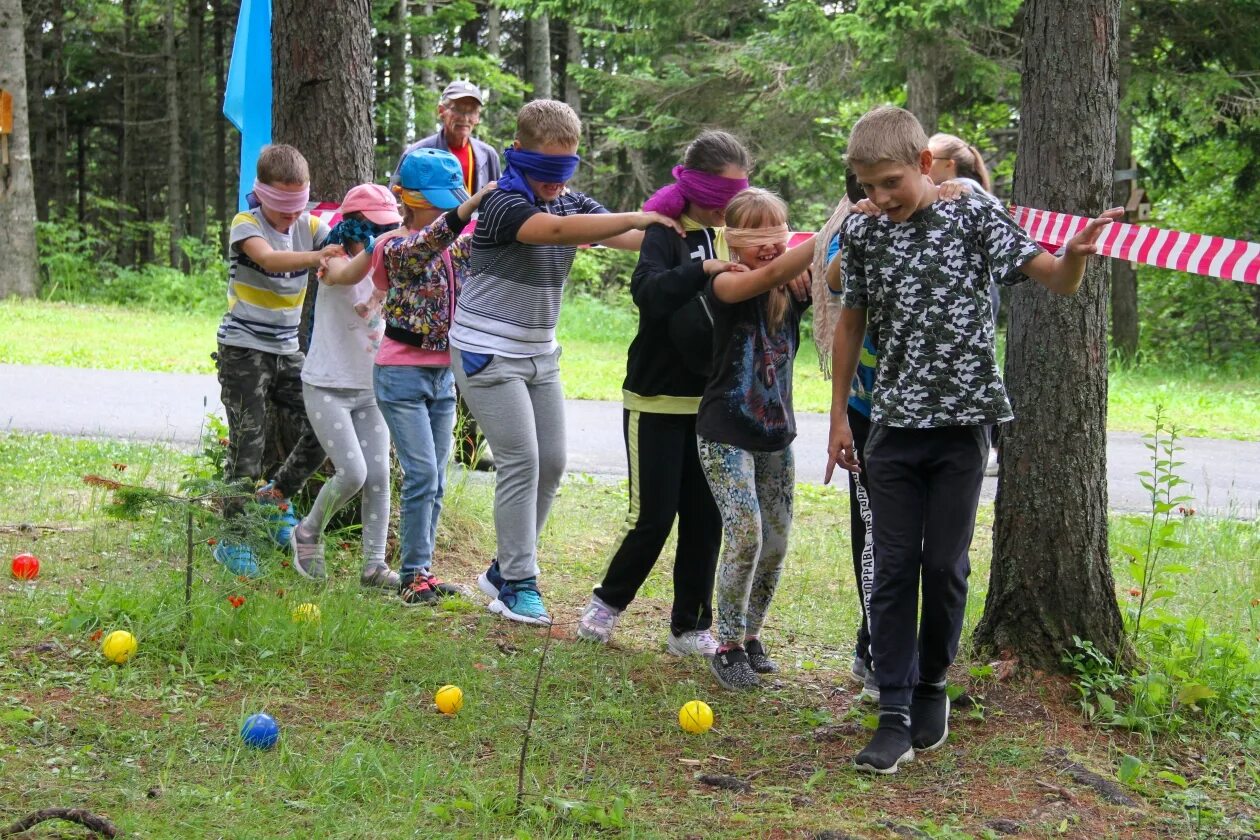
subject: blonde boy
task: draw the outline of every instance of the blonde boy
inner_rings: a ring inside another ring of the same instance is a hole
[[[653,212],[610,213],[592,198],[565,186],[577,170],[580,121],[568,105],[554,100],[533,100],[519,111],[515,143],[504,152],[507,165],[496,189],[483,199],[472,243],[471,273],[460,292],[450,336],[453,368],[459,390],[479,423],[497,462],[494,512],[497,543],[497,557],[477,583],[492,599],[490,610],[514,621],[537,624],[551,623],[537,585],[536,547],[565,466],[564,405],[558,367],[560,349],[554,336],[565,282],[578,245],[591,242],[637,251],[644,227],[657,222],[683,233],[676,221]]]
[[[968,553],[989,442],[986,426],[1014,419],[996,365],[988,298],[991,279],[1009,285],[1030,277],[1058,294],[1075,294],[1102,227],[1120,214],[1115,209],[1090,222],[1058,259],[1042,251],[1002,209],[984,197],[965,195],[953,202],[938,202],[939,190],[925,177],[934,162],[926,134],[913,115],[900,108],[880,107],[860,119],[849,136],[848,162],[866,194],[883,212],[882,216],[851,215],[843,226],[844,307],[833,341],[834,384],[826,478],[837,464],[855,473],[859,468],[845,406],[864,335],[869,330],[879,348],[869,436],[864,454],[877,555],[869,611],[872,655],[880,692],[879,729],[854,761],[857,769],[891,774],[916,751],[941,747],[948,735],[947,670],[957,651],[967,593]],[[924,597],[921,616],[917,608],[920,586]]]
[[[228,309],[217,331],[216,365],[229,429],[229,444],[224,480],[237,483],[245,493],[262,477],[266,415],[269,404],[299,439],[271,482],[259,492],[260,500],[278,503],[271,534],[279,545],[288,546],[291,529],[297,524],[286,498],[299,490],[324,460],[324,452],[306,420],[300,375],[304,359],[298,343],[298,331],[309,270],[318,267],[322,257],[344,254],[339,244],[320,248],[330,229],[306,211],[309,195],[309,166],[297,148],[275,143],[260,150],[253,194],[259,206],[237,214],[232,221],[229,249]],[[215,557],[235,574],[256,575],[259,569],[247,534],[234,527],[215,547]],[[244,504],[237,499],[224,507],[229,522],[238,518]]]

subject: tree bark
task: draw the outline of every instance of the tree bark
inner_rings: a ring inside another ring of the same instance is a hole
[[[47,149],[44,92],[46,88],[43,49],[45,14],[44,0],[28,0],[25,7],[26,19],[25,43],[27,52],[25,69],[29,127],[29,143],[31,151],[33,177],[37,174],[35,194],[36,212],[39,221],[47,221],[49,217],[49,191],[47,186],[51,180]]]
[[[552,94],[551,80],[550,20],[547,14],[541,13],[528,19],[526,25],[527,34],[526,41],[526,81],[531,87],[530,99],[550,99]]]
[[[228,169],[228,144],[227,121],[222,115],[225,93],[227,67],[226,42],[227,19],[223,0],[211,0],[212,28],[212,44],[214,67],[214,140],[211,157],[213,218],[219,225],[219,245],[221,253],[226,251],[229,230],[230,184]]]
[[[416,50],[420,58],[414,78],[421,88],[427,92],[433,92],[436,88],[436,79],[432,61],[434,56],[433,37],[427,30],[417,38]],[[431,131],[422,127],[432,123],[432,112],[417,108],[416,117],[416,124],[417,136],[427,136]],[[427,25],[433,15],[433,5],[430,1],[422,5],[422,13]]]
[[[501,25],[501,11],[493,0],[487,3],[486,16],[486,52],[490,57],[499,58],[501,51],[501,40],[502,36]]]
[[[1091,641],[1111,657],[1123,652],[1124,636],[1108,554],[1106,455],[1107,370],[1106,265],[1093,258],[1077,295],[1060,297],[1029,281],[1014,288],[1006,352],[1006,380],[1017,418],[1003,434],[1003,460],[996,504],[994,554],[985,612],[975,635],[978,648],[1015,656],[1036,667],[1061,669],[1060,655],[1075,635]],[[1025,7],[1020,131],[1014,197],[1017,204],[1094,216],[1110,203],[1117,106],[1117,24],[1119,0],[1030,0]]]
[[[139,192],[136,186],[138,163],[135,123],[137,114],[138,85],[132,56],[136,50],[135,38],[135,0],[122,0],[123,30],[122,87],[121,168],[122,189],[121,194],[123,222],[134,221],[140,204]],[[120,236],[119,261],[124,265],[134,265],[137,261],[137,251],[140,246],[130,228],[124,227]]]
[[[908,48],[904,57],[907,69],[907,109],[915,115],[929,136],[937,132],[940,114],[940,64],[936,42],[941,35],[931,33],[913,36],[907,43]]]
[[[577,22],[571,18],[565,21],[565,34],[564,100],[580,118],[581,114],[581,92],[577,77],[577,71],[582,67],[582,42],[581,33]]]
[[[27,81],[25,75],[25,29],[21,0],[0,0],[0,87],[13,97],[13,132],[0,141],[7,144],[8,163],[0,155],[0,252],[4,261],[0,274],[0,298],[11,296],[32,297],[38,290],[38,267],[35,232],[36,215],[27,105]]]
[[[199,240],[204,240],[206,225],[206,181],[204,169],[204,126],[205,104],[204,27],[206,0],[188,0],[186,41],[187,45],[186,91],[184,115],[187,128],[187,176],[188,234]]]
[[[1136,265],[1128,261],[1109,259],[1111,274],[1111,335],[1112,345],[1122,361],[1130,361],[1136,356],[1139,340],[1138,296]],[[1132,152],[1132,120],[1128,108],[1124,106],[1123,101],[1130,72],[1131,48],[1130,23],[1122,11],[1122,15],[1118,53],[1118,95],[1121,105],[1117,120],[1115,166],[1117,170],[1128,169],[1133,165]],[[1112,201],[1114,206],[1124,206],[1136,181],[1116,181]]]
[[[167,118],[167,173],[166,214],[169,231],[168,249],[170,265],[174,268],[182,267],[183,257],[179,243],[184,234],[183,167],[182,138],[180,124],[180,102],[178,76],[178,57],[176,53],[175,22],[174,4],[168,2],[163,20],[165,86]]]

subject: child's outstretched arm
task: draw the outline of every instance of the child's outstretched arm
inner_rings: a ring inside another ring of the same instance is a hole
[[[585,213],[569,216],[558,216],[540,212],[534,214],[521,225],[517,233],[517,240],[525,244],[548,245],[581,245],[593,243],[606,243],[619,235],[632,230],[640,232],[652,224],[662,224],[672,229],[681,236],[683,231],[678,221],[655,212],[609,213]]]
[[[847,408],[850,384],[855,374],[866,326],[866,309],[843,308],[835,329],[832,348],[832,400],[830,412],[830,426],[824,484],[830,483],[834,468],[838,465],[851,472],[860,472],[851,429],[847,417]]]
[[[321,249],[310,251],[281,251],[274,249],[262,236],[253,236],[240,242],[238,246],[239,250],[266,272],[275,274],[319,268],[322,258],[345,257],[345,251],[340,244],[328,245]]]
[[[715,297],[726,303],[736,303],[753,298],[765,292],[783,285],[806,270],[813,260],[814,237],[811,236],[764,267],[749,271],[725,271],[714,277],[713,286]]]
[[[327,285],[353,285],[361,281],[371,267],[371,251],[365,246],[361,251],[352,258],[334,257],[322,262],[320,280]]]
[[[1078,290],[1082,280],[1088,256],[1097,252],[1097,240],[1104,227],[1123,217],[1124,209],[1117,207],[1104,212],[1101,216],[1091,220],[1084,229],[1065,244],[1063,256],[1057,257],[1045,252],[1039,253],[1021,267],[1023,273],[1052,291],[1062,295],[1072,295]]]

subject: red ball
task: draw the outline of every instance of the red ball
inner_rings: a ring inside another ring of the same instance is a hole
[[[34,580],[38,575],[40,566],[39,561],[34,555],[27,553],[23,553],[15,556],[12,561],[11,566],[11,570],[13,577],[19,580]]]

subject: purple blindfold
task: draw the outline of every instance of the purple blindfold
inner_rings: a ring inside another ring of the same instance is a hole
[[[747,188],[749,183],[746,178],[731,178],[686,168],[680,165],[671,170],[676,182],[663,187],[651,196],[643,206],[644,211],[655,211],[676,219],[682,215],[688,202],[706,209],[720,209],[725,207],[736,194]]]

